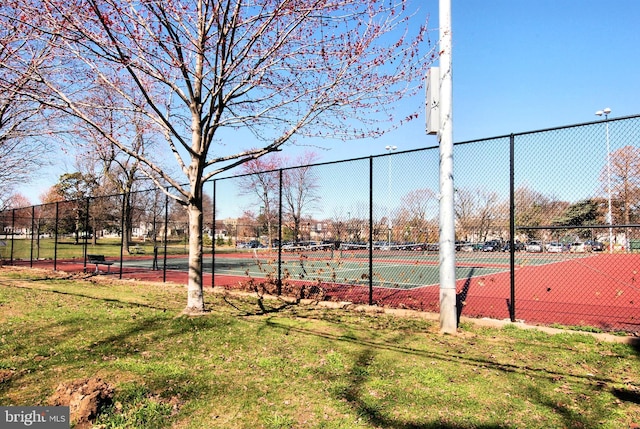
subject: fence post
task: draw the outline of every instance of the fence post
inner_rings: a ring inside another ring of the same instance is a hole
[[[369,270],[368,274],[369,280],[369,293],[368,304],[373,305],[373,235],[373,158],[371,155],[369,158],[369,235],[368,239],[369,243]]]
[[[282,278],[281,274],[282,260],[282,208],[283,186],[283,170],[279,168],[279,190],[278,213],[278,266],[277,289],[277,295],[281,295],[282,291]]]
[[[89,220],[90,198],[91,197],[87,197],[85,206],[84,227],[83,254],[83,258],[86,262],[87,258],[88,235]]]
[[[212,198],[213,202],[212,206],[212,227],[213,231],[212,238],[212,253],[211,284],[212,289],[215,285],[215,281],[214,279],[215,273],[215,261],[216,239],[217,241],[216,234],[216,191],[217,179],[214,179],[212,186]]]
[[[31,206],[31,236],[30,257],[30,266],[32,269],[33,265],[33,253],[34,253],[33,249],[34,245],[34,228],[35,210],[35,206]]]
[[[168,194],[169,190],[167,187],[165,197],[165,217],[164,240],[164,244],[163,267],[163,282],[166,282],[166,277],[167,255],[167,250],[168,228],[168,220],[169,202],[169,198]]]
[[[123,265],[124,250],[126,245],[128,252],[128,244],[129,246],[128,237],[128,232],[126,230],[128,223],[125,219],[127,215],[126,211],[127,205],[127,191],[126,191],[120,195],[122,195],[121,218],[121,232],[120,255],[120,271],[119,278],[122,279]]]
[[[12,209],[12,216],[11,237],[11,244],[10,261],[10,265],[14,265],[14,258],[15,238],[15,210],[17,209]]]
[[[57,259],[58,241],[58,237],[59,215],[59,202],[55,202],[55,211],[54,234],[54,270],[57,270]],[[84,261],[83,271],[87,270],[86,269],[86,261]]]
[[[509,221],[510,239],[510,303],[509,308],[510,318],[512,322],[516,322],[515,315],[515,188],[514,179],[515,175],[514,152],[514,145],[515,141],[514,134],[510,134],[510,139],[510,186],[510,217]]]

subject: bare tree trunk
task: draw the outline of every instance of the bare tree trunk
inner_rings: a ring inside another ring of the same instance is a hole
[[[133,209],[131,201],[131,193],[130,188],[127,187],[124,193],[123,197],[125,198],[124,219],[124,230],[126,247],[125,251],[129,254],[131,254],[130,245],[133,244],[133,238],[132,234],[133,224]]]
[[[187,207],[189,219],[189,255],[188,259],[189,263],[188,274],[188,295],[187,306],[184,311],[185,314],[200,314],[205,311],[202,276],[202,261],[203,249],[202,236],[203,214],[201,206],[203,200],[193,201]]]

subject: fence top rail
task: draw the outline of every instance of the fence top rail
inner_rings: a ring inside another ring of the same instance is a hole
[[[633,119],[640,118],[640,114],[626,116],[615,118],[609,118],[602,120],[597,120],[569,125],[565,125],[554,127],[508,134],[478,139],[470,140],[454,143],[455,146],[494,140],[507,139],[514,137],[554,131],[594,125],[605,122],[613,123]],[[213,179],[215,181],[232,179],[259,174],[267,174],[282,171],[300,168],[306,168],[364,160],[374,158],[393,156],[422,151],[435,149],[439,147],[438,145],[432,146],[376,155],[372,155],[355,158],[312,164],[280,168],[253,173],[249,173],[229,176]]]
[[[565,125],[554,127],[501,135],[490,137],[470,140],[454,143],[454,146],[464,145],[468,144],[501,139],[508,139],[521,136],[588,126],[604,123],[613,123],[640,118],[640,114],[632,115],[614,118],[608,118],[569,125]],[[315,167],[377,158],[400,155],[404,154],[436,149],[438,145],[390,153],[365,156],[356,158],[318,163],[298,166],[286,167],[254,173],[239,174],[235,175],[209,179],[206,183],[210,182],[214,182],[259,174],[265,174],[294,169]],[[81,198],[74,200],[68,200],[23,207],[9,208],[4,210],[0,210],[0,213],[26,209],[32,207],[38,207],[50,205],[54,205],[58,203],[71,203],[79,201],[103,198],[121,197],[125,193],[100,196],[90,196]],[[152,191],[158,189],[156,186],[152,188],[137,190],[129,192],[132,194]],[[172,188],[170,185],[163,188],[168,189]]]
[[[609,118],[580,123],[569,125],[565,125],[542,129],[533,130],[515,133],[506,134],[497,136],[470,140],[454,143],[454,145],[462,145],[487,141],[503,139],[514,137],[541,133],[588,126],[609,122],[608,123],[620,122],[628,120],[640,118],[640,114],[632,115],[614,118]]]
[[[616,229],[625,228],[640,228],[640,224],[616,224],[596,225],[587,224],[583,225],[544,225],[530,226],[516,225],[515,229],[522,230],[552,230],[575,229],[607,229],[612,228]]]

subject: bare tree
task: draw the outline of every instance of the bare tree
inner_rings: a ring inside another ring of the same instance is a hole
[[[136,213],[142,211],[142,206],[145,202],[143,195],[135,192],[145,176],[140,172],[140,159],[122,151],[93,128],[84,123],[80,122],[75,141],[79,143],[78,163],[84,167],[81,171],[87,171],[100,180],[99,195],[121,194],[123,199],[122,212],[124,223],[124,237],[125,249],[129,253],[129,245],[132,241],[132,236],[134,217]],[[102,126],[114,133],[116,129],[120,129],[130,125],[132,129],[133,135],[123,135],[121,139],[130,138],[128,145],[135,153],[145,156],[153,152],[154,132],[147,122],[138,115],[133,115],[129,118],[124,118],[116,112],[105,109],[96,111],[95,118],[102,118]],[[109,99],[113,96],[105,91],[104,98]],[[126,120],[131,124],[122,124]]]
[[[465,189],[456,190],[455,208],[456,224],[458,233],[458,237],[467,241],[471,239],[478,240],[475,236],[476,222],[476,204],[474,198],[474,193]]]
[[[400,213],[396,222],[404,229],[405,237],[408,241],[429,241],[430,220],[437,217],[438,210],[436,193],[430,189],[414,189],[401,198],[401,205],[403,209]],[[438,228],[434,226],[435,231]]]
[[[614,151],[611,155],[611,185],[614,213],[612,221],[614,223],[630,224],[631,214],[640,207],[640,148],[628,145]],[[605,192],[607,188],[607,176],[605,167],[600,176]]]
[[[346,230],[348,237],[347,241],[358,243],[368,242],[369,232],[370,227],[369,204],[368,202],[360,201],[352,204],[347,214]],[[384,223],[384,227],[382,229],[383,219],[376,221],[374,216],[374,225],[372,233],[375,237],[378,233],[384,231],[386,234],[386,219]]]
[[[305,211],[312,209],[319,201],[316,171],[311,164],[317,161],[318,155],[313,152],[306,152],[295,159],[292,163],[299,166],[283,170],[283,211],[291,226],[295,240],[302,239],[301,227]]]
[[[88,227],[85,221],[89,214],[86,210],[90,207],[87,200],[91,197],[98,185],[95,177],[77,172],[73,173],[69,173],[61,175],[58,183],[54,185],[54,192],[59,195],[61,200],[69,202],[70,206],[70,213],[67,218],[74,237],[74,244],[79,244],[80,233],[89,234]]]
[[[330,230],[331,236],[334,242],[338,244],[348,238],[347,227],[348,218],[347,216],[347,212],[345,212],[343,207],[334,208],[330,221]]]
[[[274,230],[276,224],[278,219],[279,207],[279,198],[280,172],[275,170],[282,166],[282,162],[279,157],[271,155],[266,157],[249,161],[243,164],[241,171],[244,175],[240,179],[240,191],[241,195],[250,195],[255,196],[262,208],[261,215],[266,224],[268,237],[268,247],[272,247]]]
[[[612,152],[611,157],[610,169],[611,195],[608,195],[611,198],[612,217],[611,222],[614,224],[620,224],[627,225],[640,218],[640,149],[636,146],[627,145]],[[606,165],[602,170],[600,175],[603,191],[603,195],[607,195],[609,190],[609,176]],[[625,240],[631,238],[629,229],[625,226],[624,230],[625,236]]]
[[[457,224],[462,238],[466,240],[473,239],[476,241],[485,241],[489,235],[496,226],[496,221],[500,219],[500,208],[497,194],[483,189],[458,189],[456,193],[456,198],[455,211]]]
[[[32,205],[28,198],[23,195],[19,193],[16,193],[9,196],[5,199],[0,198],[0,212],[8,209],[16,208],[25,207]]]
[[[144,171],[161,186],[168,182],[176,191],[169,195],[187,208],[189,215],[189,277],[186,313],[205,311],[202,284],[202,183],[217,174],[274,151],[298,136],[347,139],[379,135],[387,128],[380,121],[393,120],[393,103],[417,90],[434,54],[425,48],[426,28],[422,25],[410,26],[409,1],[365,2],[358,0],[172,0],[139,2],[135,0],[92,0],[70,3],[65,0],[20,0],[24,17],[37,16],[42,30],[55,37],[51,45],[56,50],[58,70],[39,76],[51,95],[42,101],[88,124],[121,150],[139,160]],[[161,130],[168,150],[173,156],[182,175],[173,175],[144,154],[138,153],[129,145],[134,129],[108,130],[92,113],[103,108],[119,111],[123,115],[140,114]],[[247,151],[229,143],[238,139],[232,130],[245,130],[264,146]],[[102,100],[90,106],[86,94],[105,87],[117,95],[117,100]]]
[[[47,119],[42,105],[23,94],[39,88],[35,80],[35,71],[39,68],[44,68],[45,63],[50,59],[50,49],[28,43],[35,37],[35,29],[16,20],[21,12],[19,8],[3,3],[0,7],[0,162],[1,166],[0,171],[0,208],[11,196],[11,190],[14,185],[24,182],[34,170],[48,162],[46,155],[51,145],[46,145],[43,136],[46,127],[42,125]]]
[[[545,239],[549,238],[541,236],[542,231],[534,228],[528,229],[527,226],[536,227],[540,226],[557,224],[564,215],[570,204],[560,201],[556,198],[545,195],[524,186],[516,189],[514,193],[515,204],[516,208],[515,213],[515,221],[518,226],[520,232],[525,235],[530,239]],[[508,203],[504,203],[501,212],[509,212]]]

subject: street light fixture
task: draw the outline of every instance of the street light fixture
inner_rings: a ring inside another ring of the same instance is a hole
[[[609,129],[608,116],[611,112],[611,109],[607,107],[606,109],[600,110],[595,113],[598,116],[605,116],[606,141],[607,163],[607,177],[608,199],[608,209],[607,220],[609,227],[609,248],[611,254],[613,251],[613,244],[612,221],[612,203],[611,180],[611,170],[610,147]]]
[[[388,175],[387,210],[388,232],[388,245],[390,250],[391,242],[391,233],[392,227],[390,215],[390,203],[391,199],[390,195],[391,191],[391,156],[389,156],[388,161]],[[393,145],[388,145],[384,148],[390,153],[398,148]]]

